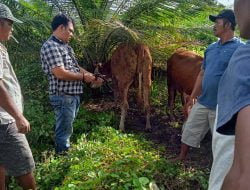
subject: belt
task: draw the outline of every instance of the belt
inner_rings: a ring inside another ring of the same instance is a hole
[[[76,96],[81,95],[79,94],[73,94],[62,92],[56,92],[52,94],[49,95],[63,95]]]

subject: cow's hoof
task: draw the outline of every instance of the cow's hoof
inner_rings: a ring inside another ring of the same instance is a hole
[[[171,121],[175,121],[176,120],[174,115],[169,115],[169,120]]]
[[[120,132],[123,133],[126,131],[123,129],[119,129]]]
[[[152,132],[152,128],[147,128],[146,127],[145,132],[150,133]]]

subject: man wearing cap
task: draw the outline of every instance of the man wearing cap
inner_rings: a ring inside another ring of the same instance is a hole
[[[240,40],[234,37],[234,32],[236,23],[234,14],[232,10],[227,9],[222,11],[216,16],[212,15],[208,16],[210,20],[215,23],[213,28],[214,34],[220,40],[209,45],[204,54],[204,59],[201,70],[197,78],[195,86],[192,93],[190,97],[189,105],[191,105],[194,99],[197,99],[197,101],[193,106],[186,122],[183,127],[181,148],[179,156],[174,160],[185,160],[188,153],[190,147],[200,147],[200,143],[201,141],[209,130],[213,131],[213,128],[216,114],[215,111],[217,103],[217,98],[218,84],[222,75],[227,67],[229,61],[231,57],[234,52],[242,43]]]
[[[26,139],[25,134],[30,131],[30,124],[22,114],[23,110],[23,106],[22,97],[20,86],[17,79],[11,64],[9,58],[7,50],[4,45],[0,43],[0,95],[1,93],[0,102],[0,190],[5,190],[5,173],[9,176],[15,176],[21,186],[25,189],[36,189],[35,180],[32,173],[35,167],[33,157],[28,143]],[[12,14],[9,8],[5,5],[0,3],[0,41],[8,41],[12,35],[13,27],[13,22],[17,22],[21,23],[21,21],[15,18]]]

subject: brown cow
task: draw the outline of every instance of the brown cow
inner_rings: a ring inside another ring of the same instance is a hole
[[[151,80],[152,60],[149,48],[145,45],[139,44],[132,45],[126,44],[120,44],[114,52],[111,58],[111,68],[115,99],[119,98],[120,105],[121,109],[121,116],[119,128],[122,132],[124,129],[124,124],[127,111],[129,107],[128,102],[128,91],[130,87],[133,82],[138,81],[139,83],[138,87],[137,100],[138,104],[143,105],[144,109],[146,113],[146,128],[147,130],[151,128],[150,121],[150,106],[149,101],[151,86]]]
[[[186,118],[187,114],[187,111],[186,102],[188,95],[191,95],[193,89],[196,81],[196,79],[200,71],[203,58],[197,54],[191,51],[189,51],[182,49],[178,49],[167,61],[167,72],[168,98],[168,106],[170,110],[170,115],[172,118],[173,112],[173,108],[177,90],[182,96],[182,102],[184,106],[184,115]]]

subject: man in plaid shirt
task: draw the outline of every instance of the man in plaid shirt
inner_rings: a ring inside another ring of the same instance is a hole
[[[55,148],[57,153],[62,153],[68,150],[70,146],[70,137],[73,131],[72,125],[78,111],[80,103],[80,96],[83,92],[83,82],[92,83],[96,86],[100,86],[103,81],[101,78],[97,78],[91,73],[80,67],[77,62],[72,48],[68,44],[74,32],[74,21],[65,14],[59,14],[54,17],[51,25],[53,32],[52,36],[44,43],[41,49],[40,53],[42,65],[42,69],[48,77],[49,83],[49,94],[50,102],[54,109],[56,116],[55,139]]]

